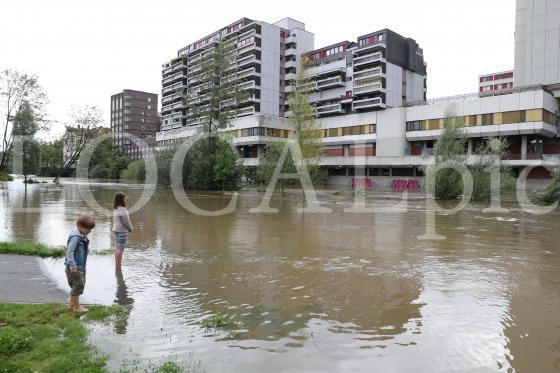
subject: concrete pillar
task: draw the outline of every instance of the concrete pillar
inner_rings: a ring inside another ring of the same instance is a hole
[[[472,155],[473,151],[473,139],[471,138],[469,138],[467,142],[467,155],[470,156]]]
[[[523,135],[521,139],[521,159],[523,160],[527,159],[527,136],[525,135]]]

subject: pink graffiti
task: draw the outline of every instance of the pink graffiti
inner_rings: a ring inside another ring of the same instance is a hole
[[[360,187],[364,187],[368,190],[372,188],[373,184],[371,179],[367,178],[353,178],[352,181],[352,188],[355,189]]]
[[[412,179],[410,180],[393,180],[391,184],[392,189],[395,191],[405,191],[403,190],[412,191],[416,191],[420,190],[420,182],[417,180]]]

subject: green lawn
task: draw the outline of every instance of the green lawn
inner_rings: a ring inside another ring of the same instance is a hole
[[[43,257],[61,257],[65,256],[65,249],[61,247],[53,247],[37,243],[25,241],[17,241],[13,242],[0,242],[0,254],[32,255]]]
[[[0,303],[0,372],[104,372],[106,359],[96,353],[95,348],[87,343],[87,330],[82,322],[99,322],[113,317],[117,318],[126,312],[125,307],[115,306],[110,307],[98,306],[92,306],[90,312],[81,316],[67,310],[66,305],[54,304],[14,304]]]

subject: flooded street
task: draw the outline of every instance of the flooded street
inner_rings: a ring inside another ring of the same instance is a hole
[[[141,366],[170,359],[206,372],[320,372],[331,371],[356,372],[477,372],[496,371],[547,372],[560,371],[560,209],[541,217],[522,211],[516,203],[503,204],[511,211],[498,214],[482,213],[486,205],[472,204],[456,215],[437,216],[437,232],[448,237],[440,241],[421,241],[416,237],[425,233],[426,204],[422,194],[410,194],[407,208],[392,212],[361,214],[342,211],[351,205],[351,191],[321,193],[320,203],[334,211],[326,214],[301,214],[296,209],[301,206],[300,196],[276,196],[271,205],[280,209],[278,214],[254,214],[248,210],[259,205],[263,193],[241,192],[236,211],[218,218],[193,215],[178,204],[171,191],[159,188],[146,206],[130,216],[134,227],[125,253],[122,272],[115,272],[112,255],[92,255],[89,260],[84,302],[129,305],[130,312],[122,323],[94,327],[90,339],[101,352],[110,356],[109,369],[117,370],[128,365]],[[79,183],[72,179],[59,187],[51,185],[30,185],[26,192],[21,182],[4,183],[0,187],[0,241],[33,240],[52,245],[64,245],[78,213],[90,210],[79,192]],[[92,252],[112,248],[111,209],[113,194],[120,189],[128,194],[131,206],[139,197],[143,185],[100,183],[90,186],[97,201],[108,209],[105,214],[95,213],[97,225],[90,235]],[[195,205],[210,210],[224,208],[231,196],[212,193],[189,193]],[[225,331],[205,330],[200,320],[215,313],[226,314],[237,326]],[[45,259],[44,270],[66,290],[63,260]],[[395,206],[401,198],[398,192],[368,196],[376,206]]]

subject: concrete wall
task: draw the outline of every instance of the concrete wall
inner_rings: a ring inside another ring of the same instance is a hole
[[[405,108],[395,108],[377,112],[377,141],[376,156],[402,156],[407,154],[408,143],[406,137],[406,128],[405,124],[406,120],[405,114],[406,114]]]
[[[364,178],[370,178],[372,185],[371,191],[392,191],[392,182],[395,180],[418,180],[420,184],[420,188],[424,188],[424,177],[400,176],[368,176]],[[348,188],[352,188],[352,180],[355,178],[363,178],[365,176],[329,176],[327,180],[327,184],[331,186],[338,186]]]
[[[560,82],[560,0],[517,0],[516,9],[514,86],[519,86],[537,84],[552,84]]]
[[[261,84],[260,113],[268,115],[279,115],[280,77],[280,28],[263,22],[261,25],[262,38],[261,51]]]
[[[398,107],[402,105],[402,69],[401,67],[388,62],[387,61],[386,68],[386,100],[385,102],[388,107]]]

